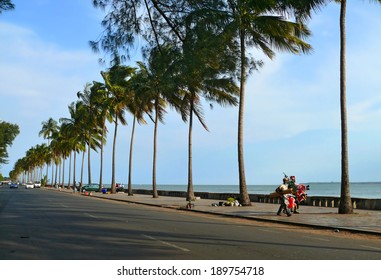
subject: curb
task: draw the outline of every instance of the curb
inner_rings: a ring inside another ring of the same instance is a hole
[[[115,198],[94,196],[88,195],[89,197],[101,199],[110,200],[127,203],[142,205],[169,209],[181,211],[187,211],[194,212],[202,214],[207,214],[211,215],[228,217],[233,218],[237,218],[256,221],[274,223],[292,225],[301,227],[305,227],[318,229],[323,230],[330,230],[338,233],[341,231],[362,234],[370,235],[381,236],[381,233],[350,228],[346,227],[339,226],[337,227],[320,225],[312,224],[308,224],[297,222],[290,220],[277,220],[255,217],[248,217],[237,214],[232,214],[211,212],[203,210],[189,209],[177,206],[171,206],[154,204],[142,202],[131,201]]]

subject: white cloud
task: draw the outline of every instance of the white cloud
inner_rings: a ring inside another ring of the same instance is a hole
[[[66,50],[57,45],[42,40],[32,30],[8,23],[0,22],[0,34],[1,38],[0,53],[5,54],[0,57],[0,75],[2,82],[0,89],[0,95],[2,106],[1,118],[5,120],[19,125],[21,132],[10,151],[10,163],[24,155],[28,148],[45,141],[37,136],[41,128],[41,123],[51,117],[57,120],[61,117],[68,117],[67,106],[76,99],[76,92],[83,89],[86,82],[99,78],[100,67],[97,62],[97,58],[89,49],[83,50]],[[14,166],[6,166],[10,169]]]

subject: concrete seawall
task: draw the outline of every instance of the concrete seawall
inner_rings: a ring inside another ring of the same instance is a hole
[[[310,196],[308,196],[306,201],[303,202],[303,205],[315,206],[324,207],[338,207],[340,203],[340,198],[336,197]],[[352,202],[354,209],[377,210],[381,210],[381,199],[352,198]],[[238,193],[219,193],[199,192],[195,192],[195,196],[204,199],[211,199],[225,201],[227,198],[232,197],[238,198]],[[279,204],[279,198],[270,198],[269,195],[259,194],[250,194],[249,196],[251,201],[259,203],[268,203]],[[159,196],[163,196],[182,197],[186,198],[186,191],[172,191],[158,190]],[[152,190],[134,189],[132,193],[141,194],[152,195]]]

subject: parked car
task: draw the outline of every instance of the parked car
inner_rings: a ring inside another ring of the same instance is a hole
[[[117,182],[115,186],[116,192],[125,192],[125,186],[122,184],[118,183]],[[106,186],[108,187],[103,187],[102,190],[103,193],[110,192],[111,192],[111,186]]]
[[[89,191],[99,191],[99,184],[89,184],[82,186],[82,192]]]
[[[25,188],[27,188],[25,189],[34,188],[34,184],[31,182],[27,182],[26,184],[25,182]]]
[[[35,181],[34,184],[35,189],[36,188],[40,188],[41,186],[41,181]]]
[[[17,189],[18,187],[18,183],[14,182],[11,182],[9,185],[11,189]]]

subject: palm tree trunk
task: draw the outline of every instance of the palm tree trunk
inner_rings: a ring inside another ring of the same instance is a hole
[[[61,174],[62,170],[62,161],[60,161],[58,173],[59,174],[58,179],[58,185],[61,185],[62,180],[61,182],[61,178],[62,172]]]
[[[245,33],[243,29],[240,32],[241,63],[240,84],[239,112],[238,121],[238,157],[239,179],[240,203],[244,206],[250,206],[251,202],[247,191],[244,162],[243,132],[244,126],[244,110],[245,90],[246,74],[245,37]]]
[[[71,172],[72,156],[72,152],[70,152],[69,163],[69,170],[68,183],[68,187],[70,190],[71,182]]]
[[[88,184],[91,184],[91,161],[90,157],[91,145],[91,136],[90,134],[88,141],[89,139],[88,150]]]
[[[48,178],[48,171],[49,165],[50,164],[46,163],[46,177],[45,186],[47,184]]]
[[[46,180],[45,185],[47,185],[48,181],[48,176],[49,162],[46,162]],[[48,148],[50,144],[49,141],[49,137],[48,139]]]
[[[62,176],[61,187],[64,188],[65,186],[64,187],[64,182],[65,168],[65,158],[63,158],[62,171]]]
[[[58,163],[55,163],[55,175],[54,184],[56,187],[57,183],[58,169]]]
[[[113,194],[116,193],[115,180],[115,162],[116,144],[117,131],[118,123],[118,119],[116,116],[115,123],[114,135],[113,144],[112,162],[112,176],[111,187],[111,191]]]
[[[187,197],[187,201],[193,201],[195,198],[193,187],[192,163],[192,134],[193,118],[194,100],[193,93],[192,95],[191,104],[189,120],[188,144],[188,182]]]
[[[86,151],[83,151],[82,156],[81,170],[80,185],[80,192],[82,191],[83,179],[84,164],[85,152]]]
[[[74,150],[73,170],[73,183],[75,189],[76,187],[76,156],[77,152],[75,151]]]
[[[133,195],[132,190],[132,156],[133,148],[134,136],[136,121],[136,116],[134,115],[133,121],[133,125],[131,135],[130,147],[129,160],[129,165],[128,182],[128,195],[131,196]]]
[[[341,193],[339,211],[340,214],[349,214],[353,213],[353,209],[350,194],[349,170],[348,165],[348,148],[347,121],[346,94],[346,30],[345,26],[346,8],[346,0],[341,0],[340,25],[340,94],[341,116],[341,183]]]
[[[102,134],[101,144],[100,159],[100,168],[99,185],[100,191],[101,191],[103,183],[103,161],[104,143],[104,137],[106,129],[106,122],[104,119],[103,123]]]
[[[51,163],[52,167],[51,165],[52,170],[51,175],[52,173],[51,180],[51,185],[53,188],[54,180],[54,163],[53,159]]]
[[[153,194],[153,198],[157,198],[159,197],[158,194],[156,180],[156,170],[157,150],[157,133],[159,117],[158,106],[158,99],[156,99],[155,106],[155,114],[154,133],[154,138],[153,157],[153,169],[152,180]]]

